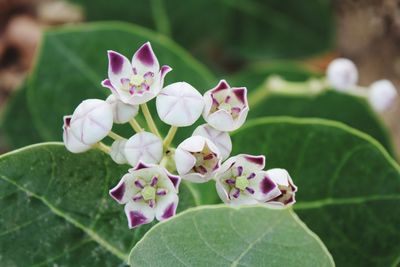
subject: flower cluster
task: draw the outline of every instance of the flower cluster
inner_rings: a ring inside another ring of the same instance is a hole
[[[181,179],[200,184],[215,179],[216,190],[222,201],[228,204],[235,205],[260,203],[268,205],[285,206],[295,204],[295,193],[297,189],[287,171],[283,169],[264,170],[265,164],[264,156],[242,154],[229,158],[232,148],[232,144],[229,132],[236,130],[244,124],[249,110],[247,99],[247,89],[243,87],[231,87],[225,80],[221,80],[216,86],[202,95],[191,84],[184,82],[173,83],[164,87],[164,78],[173,69],[168,66],[160,66],[150,44],[146,42],[133,56],[131,61],[124,56],[114,51],[109,51],[108,79],[103,80],[102,85],[110,90],[111,94],[105,101],[97,99],[86,100],[79,104],[71,116],[64,116],[63,137],[66,148],[73,153],[82,153],[94,147],[108,153],[117,164],[128,164],[133,166],[109,192],[111,197],[124,206],[130,229],[151,222],[155,218],[160,221],[167,219],[175,214],[179,200],[178,196]],[[170,145],[178,128],[192,125],[202,116],[206,123],[197,127],[190,138],[186,139],[175,148]],[[162,139],[146,103],[155,98],[158,117],[165,123],[171,126],[166,138]],[[114,123],[118,124],[129,123],[136,133],[128,140],[111,131]],[[145,131],[136,118],[141,112],[150,131]],[[100,141],[108,136],[114,140],[110,147]]]
[[[330,86],[339,91],[343,91],[364,97],[366,97],[372,108],[378,112],[382,112],[388,109],[393,103],[397,97],[398,93],[393,83],[386,79],[375,81],[367,89],[357,85],[358,79],[358,71],[356,65],[351,60],[344,58],[337,58],[330,63],[327,69],[327,79]]]

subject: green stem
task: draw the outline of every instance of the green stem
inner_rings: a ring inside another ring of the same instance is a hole
[[[163,145],[164,150],[168,149],[168,148],[172,142],[177,131],[178,127],[174,126],[171,126],[169,130],[167,135],[164,140]]]
[[[109,137],[115,140],[122,140],[125,139],[121,136],[111,131],[110,131],[108,135]]]
[[[154,121],[152,117],[149,109],[146,103],[142,104],[140,106],[142,110],[148,126],[151,132],[161,138],[161,136]]]
[[[133,129],[134,131],[138,133],[143,131],[143,129],[137,121],[136,119],[132,118],[129,122],[129,123]]]
[[[103,143],[101,142],[97,142],[99,143],[95,143],[92,147],[101,151],[107,154],[109,154],[111,150],[111,148]]]

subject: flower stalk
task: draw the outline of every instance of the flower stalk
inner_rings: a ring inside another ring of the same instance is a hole
[[[93,146],[93,148],[97,149],[107,154],[109,154],[111,152],[111,148],[103,143],[104,142],[97,142],[99,143],[95,143]]]
[[[121,136],[117,134],[112,131],[111,130],[108,134],[109,137],[116,141],[118,140],[122,140],[125,139]]]
[[[140,125],[135,118],[133,118],[129,120],[129,123],[135,132],[138,133],[143,131],[143,129]]]
[[[164,140],[163,145],[164,150],[167,150],[172,142],[178,129],[179,128],[175,126],[171,126],[169,130],[167,135]]]
[[[161,136],[155,123],[153,119],[149,109],[146,103],[140,105],[141,108],[144,116],[146,120],[146,122],[151,132],[159,137],[161,137]]]

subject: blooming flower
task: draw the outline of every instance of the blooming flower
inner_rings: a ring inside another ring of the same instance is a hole
[[[266,171],[266,177],[270,178],[273,182],[277,184],[278,188],[280,191],[280,195],[268,201],[267,204],[271,204],[275,205],[284,206],[291,205],[295,203],[295,192],[297,192],[297,188],[294,184],[288,172],[284,169],[274,168],[276,169],[271,169]]]
[[[217,147],[208,139],[201,136],[192,136],[183,141],[176,149],[174,157],[177,171],[181,178],[192,182],[201,183],[210,180],[215,172],[219,168],[221,160],[220,153]]]
[[[205,106],[203,113],[204,119],[214,128],[221,131],[233,131],[242,126],[246,119],[249,108],[247,100],[247,89],[244,87],[230,87],[228,83],[224,80],[221,80],[216,87],[206,92],[204,96]]]
[[[350,60],[345,58],[337,58],[330,63],[327,69],[327,75],[328,81],[332,87],[336,89],[341,91],[349,89],[357,84],[358,78],[358,72],[357,68],[354,63]]]
[[[147,42],[138,49],[134,55],[131,62],[124,56],[114,51],[108,51],[109,64],[108,71],[108,78],[102,82],[102,85],[110,89],[115,97],[125,103],[133,105],[142,104],[156,97],[163,86],[164,78],[167,73],[172,70],[169,66],[163,66],[160,68],[158,60],[155,55],[149,42]]]
[[[163,150],[162,141],[159,137],[151,133],[147,132],[139,132],[131,137],[125,144],[124,153],[126,159],[131,166],[136,166],[140,161],[146,163],[159,163],[162,157]]]
[[[79,141],[79,139],[74,136],[71,132],[70,125],[71,119],[71,115],[67,116],[64,116],[63,121],[64,119],[63,132],[63,141],[65,146],[70,152],[75,153],[81,153],[86,151],[90,149],[92,147],[89,145],[87,145]]]
[[[265,156],[256,156],[241,154],[230,158],[222,164],[222,165],[216,176],[216,185],[217,193],[224,202],[228,204],[237,205],[263,203],[277,198],[282,195],[278,185],[263,169],[265,166]]]
[[[133,118],[137,115],[139,110],[139,106],[126,104],[119,100],[113,95],[110,95],[106,100],[106,102],[110,104],[112,108],[113,114],[113,119],[114,123],[121,124],[129,122],[129,120]]]
[[[386,110],[392,105],[398,94],[396,89],[392,82],[388,80],[378,80],[371,84],[370,86],[368,98],[370,103],[374,110],[379,111],[377,112],[382,112]]]
[[[160,221],[165,220],[175,215],[179,200],[177,195],[181,177],[170,174],[167,170],[160,166],[156,165],[147,165],[140,162],[135,168],[129,170],[129,173],[124,175],[116,186],[109,191],[110,196],[114,198],[119,204],[125,204],[125,211],[128,221],[129,228],[133,228],[143,224],[151,223],[155,218]]]
[[[113,160],[118,164],[123,164],[128,163],[128,162],[125,156],[125,147],[127,140],[125,139],[121,139],[123,140],[116,140],[112,143],[111,148],[110,155]]]
[[[111,106],[106,102],[102,100],[96,99],[88,99],[79,104],[75,110],[69,122],[71,131],[74,136],[82,143],[88,145],[92,145],[98,142],[108,135],[112,128],[113,122],[113,115]]]
[[[169,85],[162,89],[156,100],[156,105],[158,114],[162,121],[170,125],[179,127],[190,126],[201,116],[204,105],[204,101],[201,94],[192,86],[185,82],[178,82]]]
[[[198,126],[193,133],[192,136],[196,136],[197,135],[202,136],[209,139],[210,140],[216,145],[219,150],[221,154],[221,159],[224,160],[229,157],[230,153],[232,149],[232,144],[231,139],[228,133],[217,130],[207,124],[203,124],[203,125]]]

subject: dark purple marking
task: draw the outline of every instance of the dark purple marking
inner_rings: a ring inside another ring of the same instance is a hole
[[[106,87],[110,89],[113,88],[113,87],[110,80],[108,79],[106,79],[102,81],[101,85],[104,87]]]
[[[212,99],[212,104],[218,106],[219,106],[219,103],[215,98],[213,94],[210,94],[210,95]]]
[[[267,194],[277,187],[277,185],[270,179],[266,176],[261,180],[260,185],[261,192],[264,194]]]
[[[169,66],[165,65],[161,67],[161,72],[160,74],[162,80],[168,72],[172,71],[172,68]]]
[[[238,176],[241,176],[243,173],[243,167],[242,166],[238,166],[237,168]]]
[[[252,179],[257,175],[255,173],[251,173],[247,178],[248,180]]]
[[[214,157],[213,153],[211,153],[209,154],[204,156],[203,159],[204,160],[210,160]]]
[[[227,95],[224,101],[226,103],[228,103],[230,101],[231,97],[229,94],[228,97]]]
[[[213,90],[212,88],[212,92],[215,93],[229,88],[229,87],[228,83],[224,80],[221,80],[218,84]]]
[[[265,158],[262,156],[245,156],[245,159],[248,160],[248,161],[258,165],[264,165],[265,163]]]
[[[135,67],[132,67],[133,74],[136,75],[137,75],[137,71]]]
[[[70,125],[70,123],[72,116],[64,116],[64,125],[67,127],[71,126]]]
[[[142,63],[147,66],[149,66],[153,65],[155,61],[153,52],[151,47],[149,43],[145,43],[136,53],[136,58]]]
[[[131,199],[136,202],[137,201],[143,199],[143,196],[140,194],[139,194],[135,196]]]
[[[158,196],[163,196],[167,194],[167,191],[164,189],[158,189],[156,193]]]
[[[175,176],[170,174],[167,174],[168,178],[170,179],[173,184],[176,190],[177,188],[178,190],[179,185],[181,180],[179,176]]]
[[[240,190],[236,188],[234,190],[236,191],[231,195],[235,198],[238,198],[240,195]]]
[[[124,195],[125,191],[125,183],[121,183],[120,185],[110,191],[110,195],[115,199],[118,201],[121,201]]]
[[[226,183],[230,185],[234,185],[235,184],[235,180],[232,179],[229,179],[225,180]]]
[[[137,211],[130,211],[129,214],[129,227],[132,228],[139,226],[139,225],[147,223],[148,219],[141,213]]]
[[[148,202],[149,207],[154,208],[155,204],[155,203],[154,199],[150,199]]]
[[[197,171],[202,174],[203,174],[207,173],[207,169],[202,165],[200,165],[197,167]]]
[[[232,109],[231,107],[231,112],[236,113],[240,113],[241,109],[240,107],[233,107]]]
[[[295,200],[293,196],[289,196],[291,197],[285,201],[284,202],[285,205],[291,204],[295,202]]]
[[[145,168],[148,168],[148,166],[141,162],[139,162],[134,169],[135,171],[138,170]]]
[[[113,73],[117,74],[121,72],[123,67],[124,59],[121,55],[113,51],[109,51],[108,55],[109,57],[109,65]]]
[[[236,88],[238,89],[234,89],[233,92],[239,101],[243,104],[247,103],[246,102],[246,89],[244,88]]]
[[[158,181],[158,177],[154,176],[151,181],[150,186],[154,187],[157,183]]]
[[[175,215],[176,210],[176,206],[175,203],[170,203],[172,204],[169,204],[167,208],[165,210],[162,216],[160,216],[164,219],[167,219]]]
[[[145,188],[144,187],[144,185],[138,180],[137,179],[134,183],[135,186],[141,189]]]
[[[250,194],[254,194],[255,192],[255,190],[249,187],[246,187],[246,189]]]

